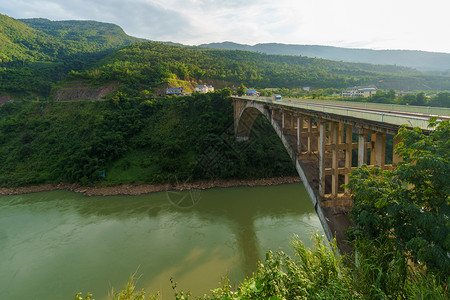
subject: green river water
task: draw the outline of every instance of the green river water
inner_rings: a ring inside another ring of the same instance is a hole
[[[136,272],[140,277],[137,287],[144,288],[150,293],[160,292],[163,299],[173,299],[170,278],[177,282],[179,290],[190,290],[194,296],[200,296],[219,286],[223,276],[228,275],[231,285],[236,284],[256,269],[257,260],[264,260],[266,250],[282,249],[290,255],[289,240],[296,234],[309,246],[311,236],[317,232],[324,234],[319,221],[302,183],[267,187],[257,187],[221,188],[195,192],[164,192],[138,196],[87,197],[80,194],[64,191],[58,191],[0,197],[0,299],[16,300],[29,299],[41,300],[72,299],[77,292],[92,292],[96,300],[104,300],[113,287],[115,291],[123,288],[132,273]]]

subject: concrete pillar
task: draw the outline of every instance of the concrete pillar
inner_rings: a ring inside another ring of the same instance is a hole
[[[330,145],[332,144],[332,133],[331,135],[332,129],[332,124],[334,124],[333,122],[329,122],[328,125],[328,130],[326,132],[327,139],[326,140],[327,144]]]
[[[393,160],[392,164],[394,167],[397,166],[400,161],[402,161],[402,159],[399,155],[395,153],[395,149],[397,146],[397,144],[401,142],[401,138],[395,138],[394,136],[393,145],[393,152],[394,150],[393,156]]]
[[[233,100],[234,102],[234,127],[235,135],[237,135],[238,125],[240,115],[242,111],[245,107],[246,103],[242,101],[238,100]]]
[[[342,123],[338,123],[339,125],[339,139],[338,143],[340,144],[344,143],[343,138],[344,140],[344,133],[343,135],[344,129],[344,124]]]
[[[312,117],[308,117],[307,121],[308,123],[308,131],[307,148],[307,154],[310,155],[311,155],[312,151],[311,147],[312,145]]]
[[[319,158],[319,193],[321,197],[323,197],[325,193],[325,136],[326,122],[320,122],[319,127]]]
[[[237,100],[233,99],[234,115],[234,131],[236,134],[237,130],[237,120],[238,116],[237,107]]]
[[[298,155],[301,155],[301,133],[303,125],[303,121],[301,116],[297,116],[297,151]]]
[[[337,197],[338,193],[339,184],[338,179],[338,153],[339,131],[339,124],[335,122],[330,122],[330,127],[331,134],[330,139],[332,147],[332,188],[331,192],[332,196]]]
[[[282,111],[282,127],[283,131],[285,127],[285,113],[283,109]]]
[[[374,165],[383,169],[383,168],[385,164],[385,158],[386,138],[386,134],[377,131],[376,135],[375,152]]]
[[[377,137],[375,133],[372,133],[371,135],[370,152],[370,165],[375,165],[376,148],[375,145],[376,145],[376,141]]]
[[[358,166],[362,166],[363,164],[367,164],[367,142],[368,138],[367,137],[367,133],[363,130],[365,129],[359,129],[358,136],[359,134],[358,147]]]
[[[348,184],[349,182],[350,175],[349,175],[352,169],[352,136],[353,130],[352,126],[347,124],[346,127],[346,136],[345,140],[346,144],[345,165],[346,170],[345,173],[345,184]],[[349,194],[349,192],[348,188],[347,190],[346,188],[345,193]]]

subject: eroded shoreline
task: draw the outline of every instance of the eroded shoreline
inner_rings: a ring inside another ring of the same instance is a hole
[[[224,180],[205,180],[192,182],[182,183],[150,184],[123,184],[112,186],[83,186],[76,184],[70,184],[62,183],[54,185],[50,184],[12,188],[0,188],[0,195],[15,195],[58,190],[66,190],[82,194],[86,196],[101,196],[128,195],[132,196],[167,191],[180,191],[193,189],[202,190],[214,188],[239,187],[246,186],[250,187],[257,186],[267,186],[302,182],[299,177],[280,177],[276,178],[270,178],[243,180],[238,179]]]

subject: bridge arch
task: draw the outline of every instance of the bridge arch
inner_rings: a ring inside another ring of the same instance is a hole
[[[245,108],[241,110],[239,115],[235,121],[235,136],[238,141],[244,141],[248,140],[254,123],[260,114],[264,115],[270,122],[270,111],[265,111],[263,107],[259,105],[252,105],[248,103]]]
[[[318,174],[309,174],[303,169],[312,163],[309,161],[299,161],[299,147],[294,147],[285,132],[284,124],[289,122],[292,126],[292,117],[289,121],[285,119],[285,114],[281,112],[281,115],[275,116],[275,111],[268,106],[260,103],[249,101],[235,101],[234,105],[235,111],[235,134],[237,141],[244,142],[248,140],[255,121],[261,114],[265,116],[281,140],[288,154],[291,158],[300,177],[306,189],[327,237],[330,241],[336,236],[340,249],[344,251],[349,251],[348,245],[344,242],[345,238],[343,231],[337,231],[330,227],[331,220],[326,216],[320,205],[320,195],[318,187]],[[346,229],[348,226],[348,218],[344,218],[343,225]],[[300,121],[297,118],[297,123]],[[308,168],[309,172],[312,169]],[[312,124],[310,118],[309,122]]]

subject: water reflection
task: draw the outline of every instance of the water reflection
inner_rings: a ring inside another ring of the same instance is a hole
[[[181,288],[190,289],[194,295],[201,295],[218,286],[221,277],[227,273],[232,281],[238,281],[255,270],[256,264],[268,248],[276,249],[280,246],[286,249],[288,239],[295,233],[309,237],[311,232],[322,229],[301,183],[274,187],[214,189],[202,192],[200,201],[190,209],[175,207],[168,201],[165,193],[128,197],[85,197],[81,195],[62,191],[16,196],[0,197],[0,204],[0,299],[52,299],[48,292],[55,293],[54,299],[71,298],[78,291],[92,291],[98,300],[105,298],[110,286],[121,287],[138,267],[142,277],[139,285],[153,291],[160,290],[164,295],[171,294],[169,278],[173,276]]]

